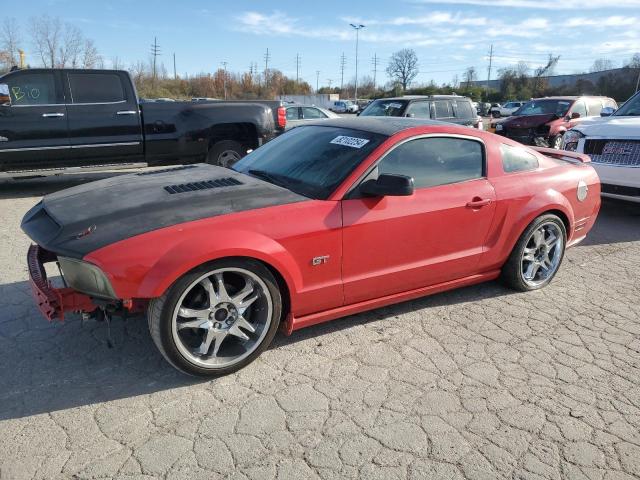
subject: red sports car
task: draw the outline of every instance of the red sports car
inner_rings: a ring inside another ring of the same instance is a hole
[[[110,178],[48,195],[27,213],[21,227],[35,242],[27,255],[34,295],[45,317],[63,319],[65,311],[83,311],[102,318],[126,311],[147,311],[150,333],[162,355],[176,368],[194,375],[212,376],[230,373],[250,363],[269,345],[279,326],[289,335],[293,330],[381,306],[500,277],[509,286],[522,292],[547,286],[558,270],[566,248],[582,240],[593,225],[600,207],[600,179],[583,154],[526,147],[503,137],[472,129],[426,120],[372,118],[332,119],[319,124],[295,128],[249,154],[230,169],[204,164],[183,166]],[[65,286],[57,289],[47,278],[44,263],[58,262]]]

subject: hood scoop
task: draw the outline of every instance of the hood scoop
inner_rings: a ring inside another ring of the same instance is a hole
[[[204,181],[193,182],[166,186],[163,188],[170,194],[184,193],[202,190],[233,186],[242,185],[243,183],[235,178],[227,177],[228,178],[223,178]]]

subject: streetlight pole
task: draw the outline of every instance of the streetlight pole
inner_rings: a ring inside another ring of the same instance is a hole
[[[354,99],[357,104],[357,97],[358,77],[358,48],[359,34],[359,30],[365,27],[365,25],[359,24],[350,24],[356,31],[356,47],[355,70],[355,84]]]

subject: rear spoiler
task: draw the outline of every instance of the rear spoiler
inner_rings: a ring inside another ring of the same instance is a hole
[[[581,163],[588,163],[592,161],[589,156],[585,154],[575,152],[542,147],[529,147],[537,152],[542,154],[556,159],[569,161],[573,162],[577,161]]]

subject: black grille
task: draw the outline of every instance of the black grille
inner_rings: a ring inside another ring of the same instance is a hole
[[[190,192],[209,189],[242,185],[243,183],[234,178],[222,178],[213,180],[195,182],[166,186],[164,188],[169,194],[173,194]]]
[[[601,184],[601,192],[611,194],[621,195],[633,197],[640,197],[640,188],[623,186],[607,184]]]
[[[138,176],[145,176],[164,173],[184,170],[198,167],[195,165],[185,165],[187,166],[182,166],[170,168],[161,169],[150,171],[141,172],[136,174]]]

